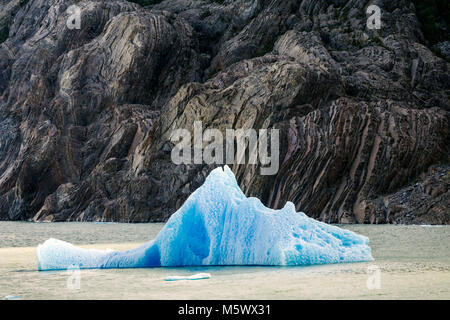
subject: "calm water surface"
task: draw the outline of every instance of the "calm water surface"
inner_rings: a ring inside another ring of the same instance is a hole
[[[126,250],[133,248],[155,237],[164,224],[74,223],[48,223],[0,222],[0,299],[7,297],[16,297],[20,299],[450,299],[450,226],[347,225],[343,227],[369,237],[375,262],[363,263],[341,264],[301,267],[197,267],[108,270],[80,270],[80,289],[71,289],[71,274],[65,271],[51,272],[37,272],[36,246],[51,237],[89,248]],[[205,280],[164,282],[166,276],[194,274],[200,272],[209,272],[212,279]],[[367,285],[368,278],[375,276],[371,270],[379,270],[381,287],[369,289]]]

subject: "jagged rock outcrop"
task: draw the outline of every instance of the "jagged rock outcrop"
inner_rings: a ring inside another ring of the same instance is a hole
[[[423,173],[417,178],[417,182],[411,184],[401,189],[395,193],[369,200],[365,202],[366,219],[368,223],[397,223],[408,224],[412,223],[419,224],[450,224],[448,212],[450,205],[450,168],[447,164],[443,166],[431,166],[427,172]]]
[[[280,129],[280,169],[275,175],[261,176],[258,165],[246,164],[232,166],[243,191],[248,195],[257,197],[270,207],[279,208],[291,200],[299,210],[326,222],[355,223],[450,223],[448,169],[450,150],[450,64],[430,50],[410,1],[229,0],[225,1],[170,0],[145,8],[123,0],[95,1],[31,0],[27,2],[3,0],[1,4],[0,29],[8,23],[9,35],[0,47],[0,220],[64,221],[68,220],[141,222],[166,220],[203,181],[214,165],[175,165],[171,159],[171,134],[177,127],[193,131],[194,121],[201,120],[204,128],[215,128],[224,132],[228,128]],[[367,30],[366,7],[373,2],[382,8],[382,29]],[[73,3],[81,8],[81,30],[70,30],[66,24],[69,14],[66,10]]]

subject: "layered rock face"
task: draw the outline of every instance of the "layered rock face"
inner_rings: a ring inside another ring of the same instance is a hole
[[[309,216],[330,223],[450,223],[450,97],[450,66],[445,57],[436,55],[430,50],[410,1],[320,0],[227,0],[223,1],[169,0],[144,8],[128,1],[4,0],[0,2],[0,30],[9,30],[6,39],[0,46],[0,220],[71,221],[110,221],[133,222],[165,221],[203,181],[216,164],[175,164],[170,157],[175,144],[170,139],[174,129],[182,128],[194,132],[194,121],[202,121],[203,128],[218,129],[225,134],[226,129],[280,129],[280,168],[275,175],[260,175],[260,165],[249,164],[231,165],[246,196],[256,196],[268,207],[281,208],[289,200]],[[366,9],[371,3],[381,7],[381,29],[368,30]],[[75,3],[81,11],[80,29],[69,29],[67,23],[71,14],[66,9]]]

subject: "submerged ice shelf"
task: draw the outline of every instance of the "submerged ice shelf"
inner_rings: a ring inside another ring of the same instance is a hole
[[[49,239],[37,247],[38,270],[51,270],[66,269],[74,265],[83,268],[131,268],[165,266],[222,265],[305,265],[348,262],[357,262],[373,260],[368,238],[346,230],[317,221],[300,212],[296,212],[294,204],[289,201],[281,210],[274,210],[266,207],[256,198],[247,198],[240,189],[232,171],[227,166],[212,171],[202,186],[195,191],[178,211],[174,213],[155,239],[135,249],[126,251],[100,250],[79,248],[61,240]]]

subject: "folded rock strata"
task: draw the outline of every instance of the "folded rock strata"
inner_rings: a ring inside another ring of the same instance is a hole
[[[168,0],[145,8],[123,0],[103,1],[30,0],[26,1],[2,0],[0,4],[0,30],[8,25],[8,35],[0,45],[0,220],[69,221],[110,221],[133,222],[166,221],[203,182],[215,165],[175,165],[171,160],[171,132],[176,128],[193,129],[194,121],[201,120],[204,128],[217,128],[223,132],[228,128],[280,129],[280,169],[275,176],[260,176],[259,165],[233,165],[232,169],[245,195],[258,197],[267,207],[282,208],[287,201],[293,202],[297,210],[328,223],[446,223],[450,221],[448,183],[450,140],[449,63],[431,50],[410,0],[376,1],[382,10],[382,29],[373,31],[366,28],[368,0],[334,1],[304,0],[228,0],[224,1]],[[67,29],[67,7],[77,4],[82,11],[80,31]],[[430,180],[436,187],[438,191],[427,190]]]

